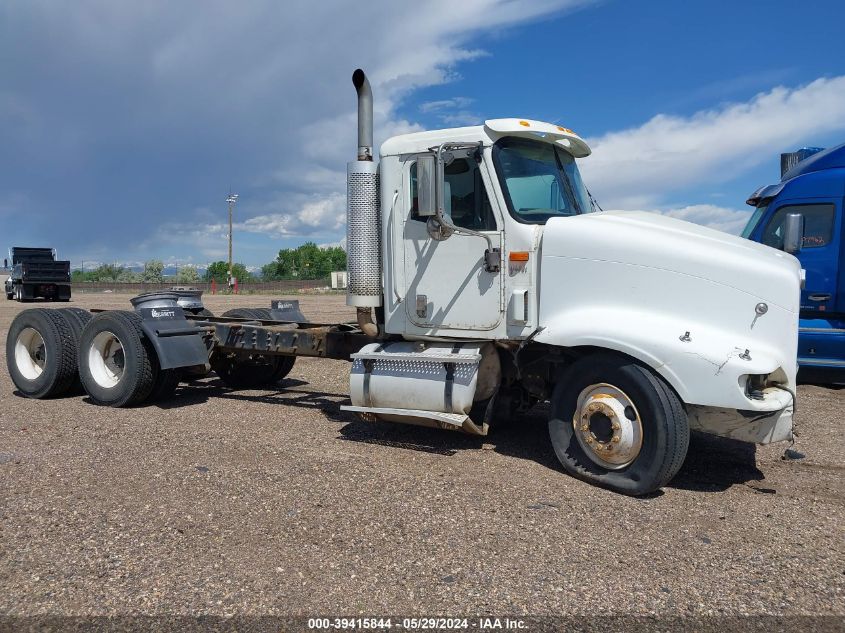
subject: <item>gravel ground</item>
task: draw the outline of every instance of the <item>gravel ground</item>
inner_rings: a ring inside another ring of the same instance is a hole
[[[338,409],[347,399],[347,362],[300,359],[279,390],[228,391],[213,377],[182,387],[170,402],[127,410],[94,407],[82,396],[40,402],[16,396],[6,369],[0,371],[0,615],[220,614],[632,614],[845,614],[845,494],[842,434],[845,391],[806,385],[799,389],[800,461],[781,461],[784,445],[759,447],[708,436],[694,436],[684,469],[662,493],[641,500],[623,497],[574,480],[561,472],[548,441],[542,409],[485,439],[402,425],[364,423]],[[352,318],[342,296],[299,296],[304,313],[315,321]],[[269,306],[270,296],[207,297],[206,305],[218,315],[232,306]],[[129,308],[127,295],[79,295],[72,306]],[[15,313],[28,306],[0,302],[0,344]]]

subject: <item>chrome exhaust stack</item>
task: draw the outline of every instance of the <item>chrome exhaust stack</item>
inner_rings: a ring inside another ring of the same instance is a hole
[[[352,80],[357,92],[358,102],[358,161],[373,161],[373,99],[370,84],[363,70],[358,68],[353,74]]]
[[[382,305],[381,237],[378,166],[373,160],[373,106],[372,93],[369,82],[363,70],[358,69],[353,73],[352,80],[358,94],[358,159],[347,164],[347,268],[348,272],[347,305],[357,307],[359,326],[366,335],[377,336],[379,327],[373,322],[372,309]]]

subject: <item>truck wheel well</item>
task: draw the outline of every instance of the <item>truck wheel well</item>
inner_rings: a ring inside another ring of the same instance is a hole
[[[502,383],[504,387],[517,388],[523,390],[532,403],[549,399],[554,388],[560,377],[571,364],[590,356],[614,356],[645,368],[659,376],[657,369],[645,362],[621,351],[597,346],[584,346],[562,347],[539,343],[531,343],[516,351],[499,347],[502,364]],[[683,403],[674,386],[661,375],[661,379]]]

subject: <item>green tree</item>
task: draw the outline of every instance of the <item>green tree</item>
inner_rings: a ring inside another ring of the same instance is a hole
[[[185,265],[180,268],[176,276],[177,283],[182,284],[189,284],[198,282],[200,278],[196,266],[192,265]]]
[[[262,266],[261,269],[261,278],[268,281],[282,278],[282,276],[278,274],[278,269],[277,262],[273,261]]]
[[[224,261],[218,261],[209,264],[206,270],[205,277],[206,281],[214,280],[219,284],[223,284],[227,283],[228,273],[228,264]],[[233,263],[233,274],[239,283],[244,283],[252,280],[252,276],[242,263]]]
[[[143,275],[128,269],[123,269],[118,275],[116,281],[122,283],[137,283],[143,281]]]
[[[164,263],[159,260],[153,259],[146,262],[145,263],[143,275],[143,281],[146,283],[160,283],[164,281],[163,273],[164,267]]]
[[[89,281],[106,282],[115,282],[124,270],[124,268],[115,264],[102,264],[92,271],[90,273]]]
[[[308,279],[325,278],[333,271],[346,270],[347,260],[346,252],[340,247],[319,248],[314,242],[307,242],[294,249],[280,249],[276,259],[262,267],[263,276],[268,279],[291,278],[296,277]]]

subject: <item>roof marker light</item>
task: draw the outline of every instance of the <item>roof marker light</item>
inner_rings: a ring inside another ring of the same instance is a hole
[[[530,127],[530,123],[529,122],[524,120],[520,120],[519,123],[522,126],[526,127]]]

